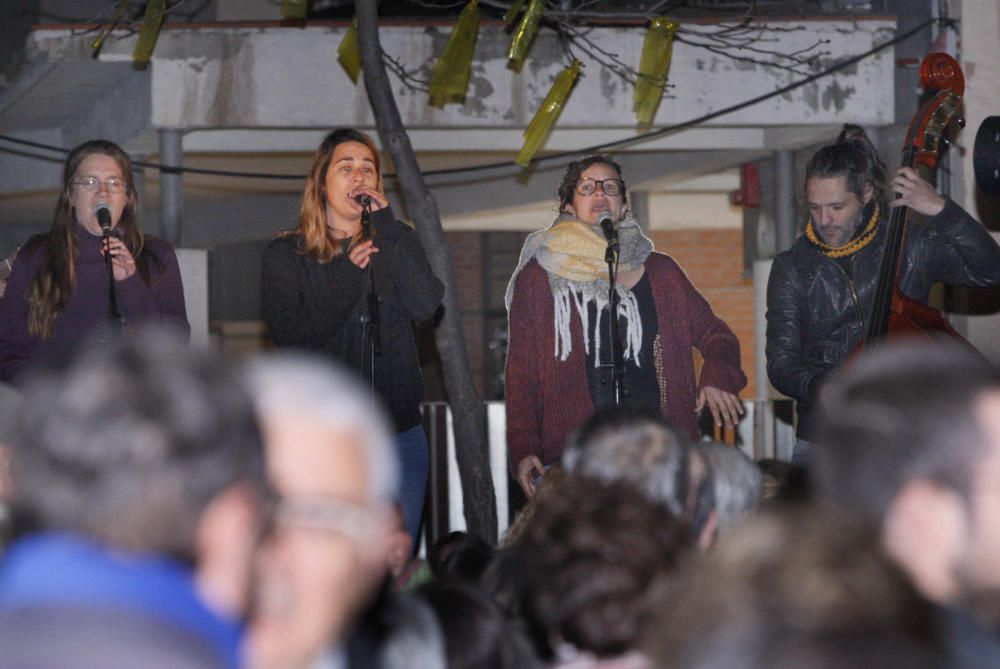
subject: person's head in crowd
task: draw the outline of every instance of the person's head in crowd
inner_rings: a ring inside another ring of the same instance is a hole
[[[416,593],[419,598],[429,603],[439,622],[444,639],[448,669],[530,669],[538,664],[528,644],[497,604],[470,583],[452,580],[440,582],[433,582],[422,587]]]
[[[662,505],[672,514],[688,521],[700,547],[704,550],[709,547],[717,531],[717,523],[713,474],[705,457],[691,447],[687,439],[670,425],[657,413],[632,407],[609,406],[596,411],[571,438],[561,461],[568,474],[588,476],[605,482],[626,481],[637,487],[651,500]]]
[[[91,140],[76,147],[69,154],[64,164],[62,189],[60,193],[52,226],[49,231],[45,257],[39,270],[28,286],[28,330],[34,336],[46,339],[51,337],[54,320],[65,310],[75,288],[77,245],[76,225],[80,225],[92,235],[102,235],[102,229],[95,213],[99,203],[107,206],[114,235],[121,238],[135,260],[136,268],[146,283],[150,281],[149,263],[157,261],[152,254],[144,253],[144,236],[139,226],[137,213],[138,197],[129,157],[118,145],[106,140]]]
[[[1000,371],[975,352],[961,344],[938,342],[885,345],[873,351],[831,383],[824,396],[825,419],[821,428],[821,446],[812,471],[819,494],[827,504],[878,529],[887,552],[899,563],[923,594],[935,602],[962,606],[1000,622],[1000,521],[1000,496],[996,495],[1000,478]]]
[[[935,607],[921,598],[896,567],[878,551],[877,538],[855,526],[802,507],[781,512],[756,514],[721,536],[710,552],[686,561],[675,579],[676,587],[659,602],[644,631],[642,645],[654,667],[669,669],[851,669],[866,667],[885,669],[945,669],[946,642],[938,629]]]
[[[363,607],[387,572],[387,547],[398,469],[384,417],[370,405],[370,395],[351,377],[318,359],[285,354],[259,359],[253,363],[247,373],[265,437],[268,475],[277,495],[271,532],[261,551],[258,598],[250,638],[251,665],[260,669],[305,667],[339,643],[350,621]]]
[[[562,458],[562,465],[568,473],[590,477],[605,482],[628,481],[642,491],[652,500],[660,503],[675,516],[684,517],[690,508],[687,504],[690,482],[688,443],[684,436],[670,426],[657,414],[628,407],[612,406],[596,411],[571,438]]]
[[[724,530],[736,524],[759,504],[761,493],[761,473],[757,465],[737,448],[723,443],[705,441],[696,443],[695,448],[705,459],[712,474],[718,530]]]
[[[756,462],[762,476],[762,488],[761,501],[768,504],[783,503],[801,503],[809,499],[809,488],[805,468],[776,458],[764,458]]]
[[[157,614],[187,619],[197,608],[184,599],[175,567],[163,567],[164,561],[191,570],[194,594],[220,619],[239,621],[248,606],[254,552],[263,526],[266,497],[261,437],[253,406],[239,376],[211,354],[192,351],[185,340],[168,331],[141,326],[109,341],[90,340],[72,358],[51,360],[24,377],[24,394],[10,453],[16,538],[6,557],[14,560],[20,549],[62,559],[69,570],[82,560],[105,580],[99,596],[112,603],[131,600],[120,584],[133,583],[140,573],[159,582],[162,590],[152,590],[127,606],[160,607]],[[89,584],[81,583],[64,597],[86,603]],[[45,587],[35,599],[60,598],[58,581]],[[2,572],[17,581],[17,568]],[[19,584],[30,591],[36,584]]]
[[[489,564],[494,554],[494,548],[480,537],[460,531],[453,531],[435,543],[431,550],[429,557],[430,568],[435,577],[440,580],[457,580],[473,583],[477,582]]]
[[[382,607],[378,613],[379,638],[377,642],[376,661],[378,669],[450,669],[445,652],[445,640],[438,618],[429,603],[419,596],[404,595],[393,598],[390,605]],[[352,655],[351,666],[371,666],[358,662]]]
[[[543,653],[565,663],[582,657],[625,658],[633,651],[642,623],[666,587],[680,554],[692,544],[686,524],[627,482],[606,483],[580,476],[568,476],[546,505],[538,509],[535,518],[515,548],[521,566],[523,610]]]

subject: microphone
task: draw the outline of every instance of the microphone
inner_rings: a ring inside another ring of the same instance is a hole
[[[355,198],[361,206],[366,208],[370,207],[371,201],[370,196],[364,194],[360,194]]]
[[[617,244],[618,240],[618,234],[617,227],[614,225],[613,216],[607,211],[600,213],[597,220],[604,235],[607,241],[612,244]]]
[[[100,201],[95,204],[93,211],[102,230],[102,233],[106,236],[110,234],[111,230],[111,210],[110,205],[106,202]]]

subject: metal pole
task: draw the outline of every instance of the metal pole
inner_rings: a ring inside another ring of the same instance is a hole
[[[775,203],[776,215],[776,254],[785,251],[791,247],[797,235],[797,227],[795,222],[794,193],[794,153],[790,150],[780,150],[775,152],[776,199]]]
[[[176,247],[180,247],[182,240],[182,209],[183,197],[181,173],[168,170],[161,170],[160,177],[160,207],[161,231],[165,239]],[[159,134],[160,162],[163,166],[174,167],[181,167],[183,154],[182,142],[183,138],[182,131],[175,129],[160,129]]]

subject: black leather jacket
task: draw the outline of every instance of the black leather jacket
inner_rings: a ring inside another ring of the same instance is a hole
[[[871,243],[840,263],[827,257],[801,235],[791,248],[775,257],[770,274],[767,292],[766,356],[768,377],[776,389],[796,400],[799,420],[798,437],[809,439],[814,430],[809,419],[809,410],[821,382],[863,339],[871,312],[873,295],[885,242],[886,226],[880,221],[879,230]],[[949,199],[941,213],[925,221],[912,221],[907,229],[906,248],[901,269],[901,290],[910,297],[926,303],[933,284],[939,282],[951,285],[980,286],[1000,284],[1000,248],[983,226]]]

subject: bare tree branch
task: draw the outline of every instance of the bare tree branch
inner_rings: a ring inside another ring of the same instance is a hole
[[[444,316],[436,331],[436,342],[444,370],[445,387],[453,415],[457,458],[464,500],[464,512],[469,531],[493,543],[497,538],[497,513],[489,463],[485,408],[472,382],[462,325],[459,318],[453,263],[440,221],[437,205],[425,182],[395,101],[387,74],[378,32],[378,19],[375,0],[355,0],[358,23],[358,34],[365,84],[383,145],[388,151],[397,169],[397,176],[404,198],[416,224],[416,229],[435,274],[445,283]]]

